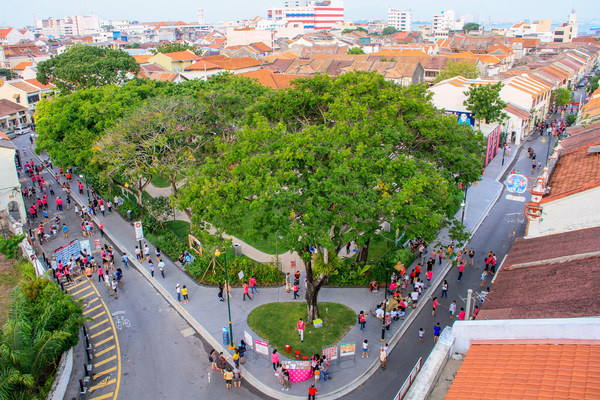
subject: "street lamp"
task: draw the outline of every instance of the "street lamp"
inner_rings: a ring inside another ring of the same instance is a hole
[[[226,260],[226,252],[221,253],[217,248],[215,251],[215,257],[219,257],[222,253],[224,258],[225,278],[226,291],[227,297],[227,303],[229,322],[229,330],[230,340],[229,349],[233,349],[235,348],[233,340],[232,323],[231,313],[230,306],[230,295],[228,279],[228,272]]]
[[[384,289],[384,297],[383,308],[384,314],[382,320],[382,328],[381,339],[380,339],[383,343],[385,340],[385,331],[386,327],[385,322],[386,322],[387,304],[386,306],[387,300],[388,281],[389,277],[389,266],[386,262],[385,267],[385,269],[386,281]],[[384,252],[374,264],[375,265],[377,265],[382,258],[389,252],[389,249]]]
[[[88,204],[90,203],[89,188],[89,186],[87,182],[87,178],[85,173],[84,172],[82,167],[81,170],[84,180],[85,186],[86,184],[86,189]]]
[[[465,225],[464,224],[464,220],[466,204],[467,197],[467,193],[469,185],[468,184],[464,184],[464,198],[462,203],[461,204],[462,209],[461,224]]]
[[[278,248],[278,239],[283,239],[283,236],[279,236],[277,230],[276,237],[276,266],[279,268]]]

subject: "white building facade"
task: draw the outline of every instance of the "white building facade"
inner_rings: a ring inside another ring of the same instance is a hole
[[[322,0],[308,2],[307,1],[305,6],[303,1],[297,1],[288,2],[286,3],[295,5],[281,8],[273,8],[268,10],[268,19],[276,21],[279,20],[285,20],[288,22],[298,22],[304,24],[305,29],[310,30],[327,30],[332,29],[335,24],[340,22],[344,23],[344,4],[343,0]],[[301,5],[295,6],[296,3]]]
[[[400,31],[407,32],[411,32],[412,11],[408,10],[402,10],[390,8],[388,10],[387,25],[395,28]]]

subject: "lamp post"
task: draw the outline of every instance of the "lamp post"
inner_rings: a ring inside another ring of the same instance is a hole
[[[384,297],[383,308],[384,314],[382,320],[382,325],[381,342],[385,341],[385,334],[386,324],[385,326],[386,319],[387,305],[386,307],[387,299],[388,281],[389,277],[388,270],[388,265],[386,262],[385,266],[386,282],[384,289]],[[390,251],[386,250],[379,258],[375,263],[376,266],[382,258]]]
[[[224,259],[225,277],[225,283],[226,287],[227,303],[229,323],[229,330],[230,340],[229,349],[234,349],[235,347],[233,341],[232,322],[230,306],[230,295],[228,279],[228,272],[226,260],[226,252],[221,253],[217,248],[215,251],[215,256],[217,257],[223,254]]]
[[[465,184],[464,185],[464,198],[462,203],[461,204],[462,209],[461,224],[465,225],[464,224],[464,220],[466,204],[467,197],[467,193],[469,185]]]
[[[548,137],[547,158],[546,156],[546,165],[548,164],[549,160],[550,146],[552,139],[553,134],[550,134]]]
[[[89,184],[88,186],[86,174],[83,173],[83,168],[81,168],[81,170],[84,180],[85,186],[86,184],[86,189],[88,204],[90,203],[89,188]]]
[[[278,248],[278,239],[283,239],[283,236],[279,236],[277,230],[276,235],[276,266],[279,268]]]

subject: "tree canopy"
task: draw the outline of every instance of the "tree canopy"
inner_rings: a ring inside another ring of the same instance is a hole
[[[400,31],[397,30],[397,29],[391,26],[387,26],[382,30],[381,35],[384,36],[393,34]]]
[[[558,88],[552,92],[551,101],[554,105],[559,106],[563,106],[567,104],[571,101],[571,93],[568,89],[562,88]]]
[[[500,98],[500,92],[503,86],[502,82],[500,81],[494,84],[489,84],[471,85],[465,93],[468,97],[464,102],[464,104],[477,120],[489,123],[501,121],[506,117],[503,111],[507,104]]]
[[[236,234],[241,228],[241,220],[249,213],[255,215],[252,228],[261,234],[285,231],[283,245],[299,252],[305,261],[308,284],[307,297],[309,321],[318,316],[317,294],[326,276],[331,273],[337,251],[350,239],[366,247],[384,221],[410,235],[432,238],[458,206],[460,194],[456,181],[472,182],[479,177],[483,147],[481,135],[463,126],[434,108],[424,87],[418,86],[403,88],[386,81],[378,74],[357,72],[343,75],[337,79],[321,76],[296,81],[294,89],[274,93],[258,103],[250,123],[237,134],[233,142],[217,140],[217,154],[189,176],[189,187],[182,188],[180,206],[192,208],[196,226],[207,227],[207,220],[221,232]],[[312,260],[311,245],[320,250],[322,261]]]
[[[354,54],[356,55],[365,54],[364,50],[360,47],[352,47],[354,48],[350,48],[347,52],[347,54]]]
[[[155,49],[150,50],[153,54],[162,53],[169,53],[182,51],[189,50],[200,56],[202,55],[202,51],[191,45],[185,42],[163,42]]]
[[[440,71],[440,72],[436,77],[433,82],[436,83],[457,76],[462,76],[469,79],[474,79],[479,78],[480,72],[476,65],[469,63],[465,61],[455,60],[448,60]]]
[[[91,46],[77,45],[62,53],[38,64],[37,80],[43,84],[52,83],[63,93],[69,93],[77,89],[94,88],[110,84],[122,84],[136,75],[139,70],[139,66],[133,57],[121,50],[107,49]]]
[[[471,31],[480,29],[480,25],[477,23],[467,23],[463,25],[463,30],[465,33],[469,33]]]

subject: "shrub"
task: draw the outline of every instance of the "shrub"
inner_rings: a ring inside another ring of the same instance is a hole
[[[570,114],[566,116],[566,120],[567,126],[570,126],[574,124],[577,118],[578,117],[574,114]]]
[[[285,278],[284,274],[272,263],[268,263],[262,264],[254,261],[244,256],[227,257],[227,266],[229,282],[231,286],[241,285],[243,281],[247,281],[251,276],[255,276],[258,285],[265,286],[271,286],[284,284]],[[196,257],[193,263],[185,266],[189,275],[202,284],[215,285],[225,282],[225,269],[222,257],[215,258],[215,264],[212,257],[206,255]],[[241,281],[238,275],[240,271],[244,271],[244,277]]]
[[[414,259],[414,254],[408,249],[399,249],[386,256],[389,267],[387,271],[385,267],[386,263],[382,262],[375,265],[370,264],[360,265],[345,258],[343,265],[329,277],[329,285],[334,286],[367,286],[372,281],[385,282],[391,275],[393,267],[399,260],[408,268]]]

